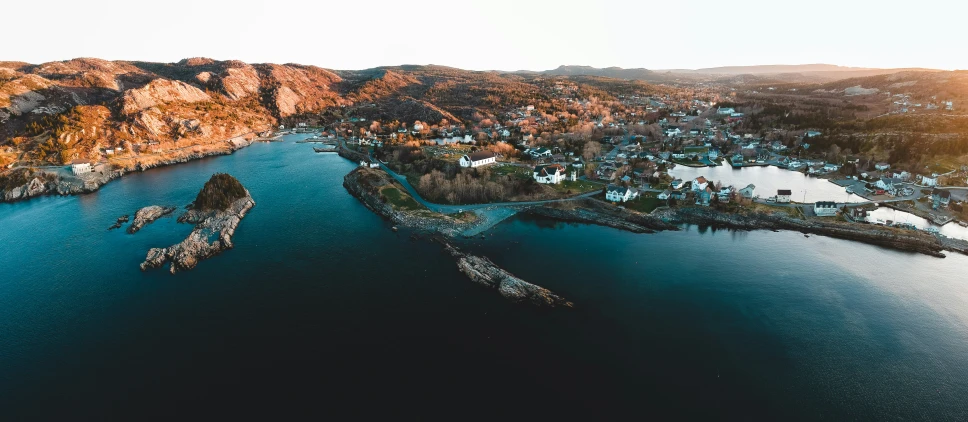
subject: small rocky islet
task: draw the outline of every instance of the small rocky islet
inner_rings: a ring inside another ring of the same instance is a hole
[[[173,274],[177,272],[193,269],[201,260],[214,256],[233,247],[232,238],[238,225],[255,203],[250,194],[237,179],[228,174],[217,173],[205,184],[188,211],[178,218],[178,222],[192,224],[196,226],[186,239],[174,245],[163,248],[153,248],[148,251],[145,261],[140,264],[142,271],[162,267],[165,263],[170,263],[169,271]]]

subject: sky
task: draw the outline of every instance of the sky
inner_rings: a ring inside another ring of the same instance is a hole
[[[916,2],[889,0],[731,0],[638,1],[418,0],[376,1],[237,0],[230,2],[171,0],[156,2],[104,0],[11,1],[3,5],[5,42],[0,50],[0,59],[36,63],[83,57],[123,60],[174,62],[187,57],[208,57],[221,60],[235,59],[253,63],[299,63],[335,69],[358,69],[399,64],[436,64],[476,70],[544,70],[566,65],[660,69],[691,69],[722,66],[819,63],[878,68],[919,67],[943,69],[968,69],[968,33],[963,22],[968,6],[959,0],[920,0]]]

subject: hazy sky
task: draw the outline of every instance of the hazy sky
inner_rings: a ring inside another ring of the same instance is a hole
[[[440,64],[468,69],[545,70],[567,63],[600,67],[695,68],[732,65],[825,63],[864,67],[924,67],[968,70],[968,32],[963,21],[968,10],[961,0],[896,1],[892,0],[745,0],[627,1],[430,0],[358,1],[237,0],[220,4],[202,0],[171,0],[156,2],[104,0],[63,0],[33,1],[13,0],[2,5],[4,38],[0,59],[37,63],[79,57],[170,62],[197,56],[253,62],[299,63],[339,69],[353,69],[402,64]]]

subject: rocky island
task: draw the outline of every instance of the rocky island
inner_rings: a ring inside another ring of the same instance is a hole
[[[148,251],[146,259],[140,266],[142,270],[158,268],[170,261],[170,272],[174,274],[178,271],[189,270],[195,267],[199,261],[208,258],[233,247],[232,238],[240,221],[255,204],[251,196],[238,180],[227,174],[219,173],[212,176],[199,193],[188,211],[178,218],[179,222],[194,224],[195,227],[186,239],[179,243],[166,248],[153,248]]]
[[[175,211],[175,207],[164,207],[156,205],[152,205],[139,209],[135,214],[132,224],[128,227],[127,231],[129,234],[133,234],[137,232],[146,225],[151,223],[158,219]]]
[[[540,307],[573,307],[573,304],[549,290],[518,278],[496,265],[487,258],[467,254],[445,241],[441,240],[447,252],[457,260],[458,268],[473,281],[484,286],[496,289],[504,297],[514,302],[519,303],[527,302]]]

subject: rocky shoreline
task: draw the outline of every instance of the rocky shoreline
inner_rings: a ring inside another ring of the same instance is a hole
[[[229,155],[242,148],[249,145],[249,142],[238,146],[229,142],[225,149],[186,154],[169,159],[148,163],[136,162],[132,170],[120,169],[91,173],[81,176],[65,176],[55,171],[50,171],[43,169],[37,169],[30,172],[29,179],[21,185],[0,191],[0,202],[15,202],[42,196],[53,195],[67,196],[94,192],[111,181],[121,177],[133,171],[144,171],[154,168],[180,164],[199,159],[216,156]]]
[[[456,259],[458,268],[471,280],[484,286],[495,289],[504,297],[516,303],[522,303],[526,302],[539,307],[574,307],[573,303],[547,289],[522,280],[496,265],[487,258],[467,254],[445,241],[440,240],[449,254]]]
[[[136,212],[132,222],[128,228],[126,233],[133,234],[137,232],[146,225],[151,223],[158,219],[175,211],[176,207],[165,207],[154,205],[151,206],[143,207]]]
[[[169,271],[173,274],[179,271],[189,270],[195,267],[199,261],[216,255],[223,251],[233,247],[232,238],[238,225],[255,203],[249,192],[245,189],[245,196],[231,203],[227,208],[215,210],[203,210],[191,209],[178,218],[179,222],[194,224],[195,227],[185,240],[179,243],[166,248],[153,248],[148,251],[145,261],[139,265],[142,271],[161,267],[166,263],[170,262]]]

